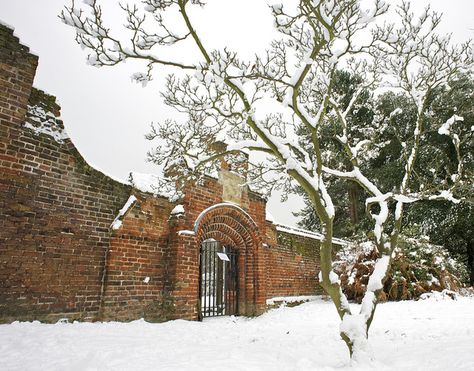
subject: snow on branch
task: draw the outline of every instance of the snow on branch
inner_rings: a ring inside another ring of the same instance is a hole
[[[113,35],[110,29],[105,23],[102,8],[98,0],[88,0],[84,2],[87,8],[83,9],[73,1],[69,7],[65,7],[59,16],[62,22],[76,30],[76,41],[82,48],[90,51],[87,59],[89,64],[96,67],[109,66],[114,66],[128,59],[137,59],[146,61],[149,69],[153,64],[167,65],[187,69],[195,69],[194,65],[174,61],[164,60],[154,53],[155,46],[173,45],[185,40],[190,36],[189,32],[180,35],[170,31],[164,20],[163,15],[167,8],[176,3],[175,1],[144,1],[145,7],[141,9],[136,5],[126,5],[121,7],[126,16],[125,28],[129,31],[130,37],[128,42],[124,41]],[[147,26],[151,20],[155,23],[157,32],[146,32]]]
[[[249,61],[241,59],[238,52],[229,49],[213,50],[194,26],[188,8],[205,5],[200,0],[144,0],[141,5],[123,5],[127,37],[121,38],[109,27],[98,0],[86,0],[84,11],[73,2],[60,13],[62,21],[76,30],[76,41],[89,52],[88,62],[95,66],[112,66],[133,58],[143,62],[147,70],[133,74],[132,80],[145,86],[152,78],[157,64],[175,67],[182,72],[167,76],[163,97],[164,103],[179,112],[175,119],[154,123],[147,138],[158,143],[148,155],[149,160],[161,167],[165,176],[152,189],[164,189],[166,182],[178,194],[185,183],[206,175],[215,176],[223,164],[247,178],[247,184],[259,185],[271,190],[279,187],[286,195],[298,186],[308,195],[323,228],[323,237],[320,242],[321,284],[334,301],[342,322],[341,335],[351,349],[362,348],[375,310],[376,297],[383,284],[402,224],[403,205],[417,201],[442,199],[458,203],[456,188],[463,176],[461,139],[456,131],[459,116],[454,116],[439,128],[439,135],[449,135],[456,150],[459,167],[449,181],[424,187],[418,186],[418,160],[427,136],[427,123],[431,118],[430,106],[434,92],[447,84],[462,72],[473,68],[474,64],[471,47],[467,44],[453,46],[449,37],[438,36],[435,32],[441,17],[429,9],[416,19],[405,1],[397,10],[398,23],[380,25],[379,17],[387,12],[388,4],[382,0],[374,0],[369,10],[361,0],[302,0],[290,9],[279,3],[271,7],[275,26],[282,37]],[[336,211],[331,195],[331,181],[333,177],[358,183],[367,193],[366,208],[374,222],[374,234],[379,254],[374,275],[370,279],[361,312],[353,315],[332,268],[333,223]],[[393,188],[384,189],[370,172],[371,162],[382,148],[398,139],[396,132],[388,142],[381,140],[393,121],[403,119],[408,132],[400,142],[402,178]],[[373,92],[384,88],[399,92],[408,104],[414,106],[414,118],[402,114],[406,106],[394,107],[390,115],[382,118]],[[198,52],[188,56],[196,59],[188,61],[161,58],[162,48],[173,47],[185,41],[193,42]],[[169,23],[168,11],[174,11],[181,17],[180,22]],[[394,221],[389,239],[384,232],[388,222]],[[133,176],[133,183],[142,183],[139,176]]]

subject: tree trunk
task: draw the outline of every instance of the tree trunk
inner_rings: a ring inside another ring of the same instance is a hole
[[[474,287],[474,241],[470,240],[468,244],[466,249],[467,251],[468,262],[468,266],[470,285]]]
[[[346,314],[345,318],[342,320],[340,328],[341,330],[341,336],[345,341],[350,344],[349,348],[350,350],[351,362],[354,364],[366,364],[373,360],[372,351],[369,344],[368,337],[368,325],[365,319],[359,314]],[[348,322],[350,327],[352,328],[348,328]],[[347,336],[348,341],[345,340]]]
[[[341,319],[342,321],[345,315],[350,315],[350,308],[339,284],[340,283],[331,282],[330,273],[332,270],[332,254],[333,220],[329,219],[325,221],[320,220],[324,231],[324,239],[320,246],[320,280],[321,278],[320,284],[323,289],[332,300]],[[345,343],[348,348],[351,359],[353,354],[353,341],[342,330],[340,334]]]
[[[352,182],[349,182],[348,185],[349,208],[350,214],[351,224],[352,222],[353,227],[356,227],[359,222],[358,205],[359,196],[359,192],[358,185]]]

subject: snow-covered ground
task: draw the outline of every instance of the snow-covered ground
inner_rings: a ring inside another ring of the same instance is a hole
[[[321,299],[292,308],[281,308],[273,310],[257,318],[236,318],[226,317],[207,320],[202,323],[179,320],[161,324],[152,324],[141,321],[129,323],[81,323],[48,325],[37,323],[17,323],[0,326],[0,370],[221,370],[405,370],[409,371],[420,370],[474,370],[474,298],[466,298],[437,300],[433,298],[416,302],[387,303],[379,305],[370,334],[370,340],[376,359],[372,364],[351,367],[345,347],[338,337],[338,319],[332,304]]]

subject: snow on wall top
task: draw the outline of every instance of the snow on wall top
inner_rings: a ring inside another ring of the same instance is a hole
[[[310,231],[299,228],[286,225],[282,224],[276,224],[276,230],[279,231],[294,235],[299,236],[305,237],[321,241],[324,239],[324,235],[320,233]],[[333,238],[332,241],[333,244],[344,246],[349,244],[349,242],[338,238]]]
[[[31,130],[35,136],[45,135],[50,137],[59,144],[63,144],[65,140],[70,139],[65,129],[63,122],[60,117],[60,107],[56,101],[56,97],[52,96],[37,88],[33,87],[30,94],[23,128]],[[81,158],[89,167],[102,174],[108,178],[123,185],[131,186],[129,182],[114,176],[108,173],[99,167],[82,157],[78,149],[75,148]]]
[[[129,176],[129,183],[135,188],[141,191],[146,193],[150,193],[156,196],[161,196],[167,198],[170,202],[174,202],[181,198],[184,195],[170,182],[164,182],[162,178],[158,175],[154,174],[148,174],[136,172],[131,172]]]
[[[179,204],[175,206],[171,212],[171,215],[176,215],[183,214],[185,213],[185,209],[183,205]]]
[[[15,27],[0,19],[0,25],[10,29],[10,30],[14,31],[15,29]]]
[[[22,40],[20,44],[19,38],[16,32],[15,33],[15,28],[13,25],[9,24],[3,20],[0,19],[0,28],[7,31],[14,39],[12,41],[14,40],[14,45],[15,43],[17,47],[19,47],[22,52],[25,52],[33,56],[37,57],[38,53],[32,50],[30,46],[23,41]]]
[[[275,220],[272,214],[267,210],[266,211],[266,219],[265,217],[266,221],[267,221],[271,223],[274,223],[275,221]]]
[[[243,209],[238,205],[230,202],[225,202],[223,203],[219,203],[209,207],[201,212],[197,218],[194,224],[194,232],[197,233],[200,223],[203,218],[206,214],[208,212],[217,208],[222,207],[230,207],[238,210],[245,215],[252,221],[253,221],[252,217]]]

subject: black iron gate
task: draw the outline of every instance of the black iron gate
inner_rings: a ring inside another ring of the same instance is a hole
[[[218,241],[212,240],[207,240],[202,243],[200,253],[200,318],[238,314],[238,251],[234,248],[227,246],[222,246]]]

